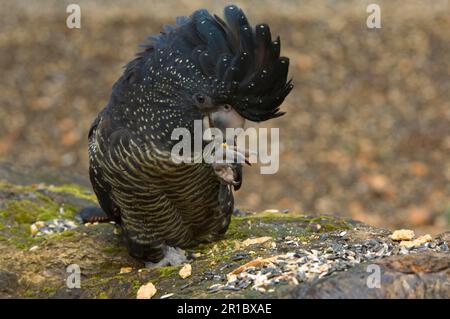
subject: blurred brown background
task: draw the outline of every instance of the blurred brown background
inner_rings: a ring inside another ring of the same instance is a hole
[[[253,209],[277,208],[314,214],[328,213],[350,217],[387,228],[412,227],[422,232],[436,233],[447,229],[450,218],[450,7],[448,1],[234,1],[246,11],[251,23],[269,22],[273,33],[282,36],[282,54],[290,57],[295,88],[284,104],[287,115],[268,124],[280,128],[280,171],[275,175],[260,175],[257,168],[246,169],[243,189],[237,193],[237,206]],[[123,65],[132,58],[147,35],[158,33],[163,23],[173,23],[176,16],[191,14],[193,10],[204,7],[220,15],[226,1],[165,1],[42,1],[32,4],[27,1],[2,1],[0,5],[0,159],[39,168],[50,167],[87,177],[87,132],[92,120],[107,102],[112,84],[121,74]],[[382,28],[370,30],[366,26],[366,6],[372,2],[380,4],[382,12]],[[66,6],[70,3],[79,3],[82,11],[81,29],[67,29],[66,24]]]

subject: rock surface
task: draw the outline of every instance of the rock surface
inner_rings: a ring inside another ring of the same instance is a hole
[[[183,265],[149,269],[129,256],[121,240],[118,228],[112,224],[78,224],[73,217],[79,209],[88,205],[96,205],[96,199],[88,187],[80,183],[68,184],[60,177],[53,179],[46,175],[45,183],[38,183],[40,176],[33,179],[32,172],[22,175],[2,168],[0,175],[0,298],[136,298],[140,287],[151,284],[157,289],[153,298],[399,298],[450,298],[450,273],[449,232],[417,246],[406,247],[390,238],[391,232],[354,221],[327,216],[308,216],[296,213],[271,211],[261,212],[239,212],[234,216],[229,230],[222,240],[192,248],[186,251],[190,268],[190,276],[179,276]],[[68,265],[78,264],[80,271],[80,288],[68,288],[67,283],[77,276]],[[47,226],[48,232],[33,236],[29,227],[34,224]],[[61,220],[75,222],[77,228],[53,230]]]
[[[349,271],[337,274],[330,278],[323,280],[312,285],[299,286],[292,289],[290,293],[282,296],[288,296],[292,298],[409,298],[449,298],[450,294],[450,259],[448,253],[424,252],[416,255],[398,256],[385,258],[375,262],[372,264],[380,267],[381,280],[379,286],[372,285],[368,286],[368,264],[363,264],[356,266]]]

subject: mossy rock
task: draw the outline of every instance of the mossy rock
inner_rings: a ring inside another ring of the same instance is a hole
[[[116,225],[108,224],[79,225],[76,229],[46,236],[34,237],[30,236],[30,224],[39,220],[44,221],[56,218],[73,219],[77,211],[83,207],[97,204],[94,194],[88,187],[74,183],[58,184],[41,183],[25,185],[17,184],[2,179],[0,185],[0,278],[6,278],[9,284],[0,285],[0,297],[51,298],[135,298],[140,285],[152,282],[157,288],[156,298],[174,292],[173,298],[276,298],[285,287],[277,288],[273,293],[266,293],[247,287],[238,291],[221,290],[213,293],[207,290],[212,285],[225,282],[227,273],[256,258],[267,258],[290,251],[289,239],[294,239],[305,249],[334,244],[340,233],[348,233],[349,238],[357,241],[373,238],[387,238],[389,231],[374,228],[354,221],[328,216],[309,216],[298,213],[285,213],[269,211],[245,213],[233,217],[228,231],[222,239],[215,242],[200,245],[187,251],[193,274],[184,280],[177,274],[182,266],[171,266],[149,269],[142,263],[130,257],[122,241]],[[67,267],[73,264],[80,265],[81,287],[69,289],[67,285],[68,272]],[[249,245],[243,244],[250,238],[264,237],[271,237],[264,242]],[[129,272],[120,273],[123,267],[132,268]]]
[[[241,241],[251,237],[268,236],[276,237],[297,236],[306,241],[318,232],[311,230],[311,224],[322,225],[324,229],[347,229],[351,227],[348,222],[330,217],[314,218],[292,213],[273,213],[263,212],[234,217],[227,233],[222,240],[192,248],[188,253],[202,255],[192,262],[193,274],[189,279],[183,280],[178,276],[179,266],[171,266],[154,269],[146,269],[143,264],[130,257],[113,224],[80,225],[77,229],[40,237],[31,237],[30,232],[30,225],[35,222],[61,218],[73,219],[77,211],[84,206],[97,204],[95,197],[89,189],[82,186],[71,184],[52,185],[48,184],[17,185],[3,181],[0,185],[0,239],[0,246],[4,256],[0,262],[0,269],[16,269],[20,284],[13,295],[28,297],[60,297],[65,296],[98,298],[121,297],[135,297],[138,288],[149,280],[158,285],[159,294],[177,291],[178,297],[207,297],[206,288],[212,283],[205,279],[205,271],[215,272],[224,267],[231,269],[255,257],[268,257],[272,252],[263,245],[258,245],[247,258],[231,263],[232,256],[240,250]],[[67,289],[65,280],[68,275],[65,268],[71,264],[79,264],[81,269],[81,289]],[[121,267],[133,267],[132,272],[120,274]],[[250,291],[249,296],[260,297],[257,293]]]

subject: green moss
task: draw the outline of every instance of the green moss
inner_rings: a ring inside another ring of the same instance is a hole
[[[226,234],[226,239],[232,239],[243,240],[250,237],[258,237],[263,236],[280,237],[292,235],[289,230],[294,223],[302,222],[302,216],[300,215],[276,213],[263,212],[246,216],[232,218],[229,228]]]
[[[310,218],[309,223],[307,230],[313,232],[317,232],[321,233],[334,231],[339,230],[346,230],[351,228],[351,226],[344,220],[331,216],[320,216],[318,217]],[[320,225],[320,229],[315,228],[314,229],[313,224]]]
[[[313,217],[293,213],[289,214],[266,212],[246,216],[234,218],[230,226],[229,235],[239,238],[251,236],[265,236],[280,237],[289,235],[293,235],[307,239],[310,234],[319,232],[320,233],[333,231],[350,229],[351,227],[345,220],[330,216],[325,216]],[[295,226],[296,232],[295,234],[290,233],[290,226]],[[242,222],[246,222],[251,224],[245,226]]]
[[[306,216],[295,213],[279,213],[264,211],[258,213],[246,215],[247,216],[238,216],[233,218],[236,220],[254,220],[258,219],[259,220],[263,219],[268,221],[273,220],[295,221],[305,217]]]
[[[51,234],[45,237],[45,238],[47,241],[64,239],[68,239],[78,240],[78,238],[74,238],[72,237],[77,237],[77,232],[74,230],[67,230],[63,232]],[[71,241],[73,240],[69,240]]]
[[[111,281],[116,280],[122,280],[123,278],[122,276],[116,273],[113,274],[104,272],[99,272],[93,276],[82,281],[82,286],[85,288],[98,288],[103,287],[109,284]],[[100,288],[99,292],[102,291]]]
[[[111,246],[102,248],[102,251],[106,253],[113,254],[122,252],[126,250],[126,249],[123,245],[119,244],[115,246]]]
[[[16,222],[20,224],[30,224],[39,220],[43,220],[43,221],[61,217],[60,210],[61,205],[53,201],[48,197],[42,194],[36,194],[35,199],[18,199],[6,200],[3,205],[3,207],[0,211],[1,218],[12,218]],[[73,207],[65,208],[65,212],[73,213],[74,211]]]
[[[30,224],[36,221],[39,217],[48,215],[52,217],[54,216],[53,210],[57,212],[58,207],[54,206],[52,207],[46,206],[42,206],[30,200],[15,200],[7,202],[5,210],[7,213],[6,218],[11,217],[13,218],[15,222],[22,224]]]
[[[16,191],[27,192],[27,191],[29,192],[34,190],[34,188],[35,187],[31,186],[15,185],[8,183],[4,181],[0,181],[0,189],[1,189],[14,192]]]
[[[0,181],[0,189],[12,194],[0,202],[0,236],[13,244],[20,249],[26,249],[31,245],[48,239],[57,240],[74,235],[72,232],[64,232],[59,234],[37,238],[30,237],[30,225],[37,221],[48,221],[57,218],[73,218],[80,207],[75,206],[74,197],[95,202],[95,196],[87,190],[77,185],[66,185],[56,186],[43,184],[26,186],[19,185],[15,185]],[[65,202],[55,201],[52,197],[52,193],[65,193],[70,194],[67,198],[62,197]],[[59,211],[62,206],[64,209],[64,214]],[[45,190],[49,191],[50,193],[46,193]]]
[[[30,225],[35,222],[41,220],[49,220],[60,217],[59,212],[59,205],[55,203],[43,202],[38,199],[33,201],[28,199],[23,199],[21,200],[8,200],[3,203],[3,207],[1,211],[2,221],[5,224],[9,226],[7,227],[3,226],[1,230],[8,239],[15,244],[17,248],[25,249],[31,240],[30,233]]]
[[[29,289],[30,290],[26,290],[23,294],[25,298],[35,298],[36,294],[36,291]]]
[[[54,294],[57,290],[57,288],[55,287],[45,287],[41,289],[39,290],[47,295],[51,295]]]
[[[180,266],[164,266],[166,267],[162,267],[158,268],[159,276],[161,278],[167,277],[170,276],[175,273],[178,273]]]
[[[24,243],[18,243],[14,246],[18,249],[22,249],[23,250],[28,248],[28,245]]]
[[[26,290],[22,293],[23,297],[28,298],[48,298],[55,294],[57,291],[59,287],[53,286],[32,286],[34,287]]]
[[[88,298],[105,299],[111,298],[111,296],[120,292],[121,295],[130,297],[134,297],[137,291],[142,284],[140,280],[136,278],[136,274],[118,274],[116,269],[111,272],[100,272],[89,278],[82,280],[82,288],[86,290]]]
[[[87,200],[96,202],[97,201],[96,196],[92,192],[87,189],[75,184],[66,184],[62,185],[49,185],[44,188],[48,189],[50,191],[58,193],[65,193],[74,195],[75,197]]]
[[[97,294],[97,299],[109,299],[108,293],[104,291],[100,291],[98,295]]]

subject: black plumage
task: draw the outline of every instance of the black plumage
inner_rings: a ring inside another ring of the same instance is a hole
[[[210,164],[202,163],[174,163],[169,156],[175,141],[171,139],[172,130],[181,126],[193,133],[193,121],[203,119],[205,110],[212,112],[222,105],[230,105],[243,118],[254,121],[263,121],[283,115],[280,105],[292,88],[291,81],[287,81],[289,59],[280,56],[280,39],[272,41],[270,29],[265,23],[252,28],[241,9],[235,6],[227,6],[224,11],[225,21],[205,10],[198,10],[189,17],[179,17],[175,26],[164,26],[164,31],[160,35],[148,37],[150,41],[134,60],[127,64],[123,75],[114,85],[108,105],[103,109],[95,120],[89,133],[90,179],[101,206],[107,217],[121,225],[130,253],[134,256],[146,261],[159,261],[164,255],[164,250],[166,246],[188,247],[202,241],[213,240],[224,234],[228,227],[233,209],[232,187],[219,178]],[[240,164],[230,164],[234,179],[233,184],[235,189],[240,187],[242,174]],[[205,99],[209,107],[198,107]]]

